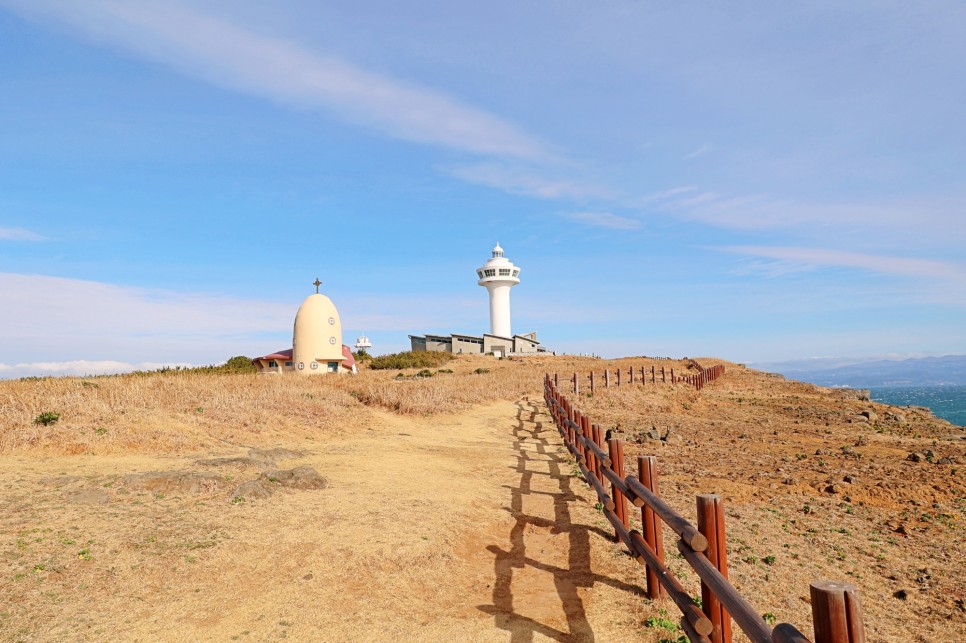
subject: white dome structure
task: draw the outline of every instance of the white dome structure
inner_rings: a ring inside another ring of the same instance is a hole
[[[341,321],[336,307],[328,297],[319,293],[315,293],[308,296],[299,308],[295,318],[293,336],[293,355],[294,367],[299,374],[307,375],[331,371],[329,364],[335,364],[335,370],[343,359]]]
[[[349,347],[342,344],[342,327],[339,313],[331,300],[317,291],[322,282],[317,279],[313,283],[316,287],[316,293],[307,297],[298,309],[294,324],[292,348],[280,350],[252,360],[258,372],[264,374],[297,373],[301,375],[332,373],[344,374],[357,372],[356,362]]]
[[[519,274],[521,269],[505,258],[503,249],[498,242],[492,250],[492,257],[476,271],[479,278],[478,285],[486,287],[489,293],[490,307],[490,322],[491,334],[506,338],[512,338],[510,310],[510,289],[520,283]]]

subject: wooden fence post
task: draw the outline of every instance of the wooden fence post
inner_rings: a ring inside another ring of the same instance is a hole
[[[558,375],[556,372],[554,375],[553,381],[554,383],[554,387],[557,388],[559,387]]]
[[[579,394],[579,389],[578,376],[577,372],[574,372],[573,377],[573,393],[575,396]]]
[[[652,383],[656,383],[656,372],[655,367],[656,366],[652,365],[651,370],[651,379]]]
[[[672,366],[670,369],[670,377],[672,385],[674,382],[675,384],[675,374],[674,369]]]
[[[661,520],[646,503],[641,508],[642,517],[643,537],[648,546],[654,551],[659,562],[664,565],[663,529]],[[638,477],[643,486],[649,490],[655,495],[660,496],[657,481],[657,458],[653,456],[646,456],[640,455],[638,459]],[[647,589],[649,598],[658,598],[667,593],[659,581],[657,571],[647,566]]]
[[[620,387],[622,382],[621,383],[622,377],[622,371],[620,367],[619,366],[616,370],[617,381],[616,383],[617,387]]]
[[[708,540],[708,546],[705,555],[709,561],[725,578],[729,577],[727,571],[726,540],[722,497],[714,494],[697,495],[697,507],[698,529]],[[703,610],[712,622],[713,630],[710,637],[713,643],[732,643],[731,617],[708,586],[702,583],[702,598]]]
[[[629,367],[629,382],[632,386],[634,382],[634,371],[633,366]]]
[[[575,435],[572,424],[576,415],[577,411],[569,401],[567,407],[567,419],[568,421],[566,425],[568,440],[571,446],[573,446],[575,442]]]
[[[585,448],[584,451],[586,459],[586,467],[591,474],[600,481],[599,472],[599,464],[595,453],[589,448]],[[592,440],[593,436],[591,422],[589,416],[584,415],[581,419],[581,423],[582,433],[585,439]]]
[[[663,365],[661,369],[662,377],[662,383],[666,383],[666,375],[665,368]]]
[[[595,390],[595,382],[594,373],[595,372],[591,371],[589,376],[590,384],[590,390],[591,394],[594,394]]]
[[[618,438],[612,438],[608,441],[609,455],[611,462],[611,468],[622,480],[625,476],[624,469],[623,449],[621,442]],[[626,498],[616,485],[612,483],[612,497],[615,504],[615,513],[618,518],[624,525],[625,529],[629,528],[629,524],[627,513]],[[615,532],[615,542],[622,542],[619,532]]]
[[[578,460],[583,459],[583,465],[587,467],[587,459],[589,456],[584,448],[584,443],[580,441],[579,435],[584,432],[584,415],[580,410],[574,411],[574,444],[577,448],[577,453],[581,454]]]
[[[843,582],[824,580],[811,583],[810,590],[815,638],[815,643],[865,643],[864,628],[858,592],[855,585]]]
[[[597,424],[591,424],[590,431],[592,441],[599,447],[601,447],[601,437],[600,426]],[[596,469],[595,474],[600,482],[603,483],[604,481],[601,469],[603,465],[601,461],[595,456],[595,463]]]

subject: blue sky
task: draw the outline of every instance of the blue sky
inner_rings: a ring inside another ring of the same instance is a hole
[[[342,315],[347,344],[364,331],[379,352],[405,349],[408,333],[486,331],[487,299],[474,274],[497,240],[523,271],[512,295],[514,332],[536,331],[551,350],[605,355],[712,355],[747,363],[821,357],[966,353],[966,40],[966,5],[960,2],[685,3],[554,0],[525,2],[241,1],[0,0],[0,350],[0,377],[115,370],[164,364],[213,364],[235,354],[261,355],[289,345],[294,313],[318,274]]]

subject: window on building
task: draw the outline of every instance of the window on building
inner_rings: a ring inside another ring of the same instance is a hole
[[[519,272],[518,268],[517,270],[513,270],[512,275],[513,277],[517,277],[519,273]]]
[[[484,272],[486,277],[491,277],[496,275],[496,270],[494,269],[485,269]]]
[[[510,276],[511,270],[509,269],[499,269],[499,275],[502,276]]]
[[[268,364],[268,367],[271,368],[275,368],[277,367],[277,363],[273,360],[270,360]]]
[[[478,275],[481,280],[484,276],[484,273],[481,269],[479,272],[478,270]]]
[[[331,373],[337,373],[338,371],[339,363],[337,362],[328,362],[327,365],[327,371]]]
[[[291,361],[286,361],[285,364],[286,367],[291,367],[293,366],[293,362]]]

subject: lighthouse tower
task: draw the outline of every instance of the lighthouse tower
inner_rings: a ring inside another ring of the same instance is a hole
[[[492,251],[492,257],[481,267],[477,269],[478,285],[486,287],[489,293],[490,307],[490,334],[508,338],[512,337],[510,311],[510,289],[521,281],[518,277],[520,269],[504,257],[504,251],[498,242]]]

